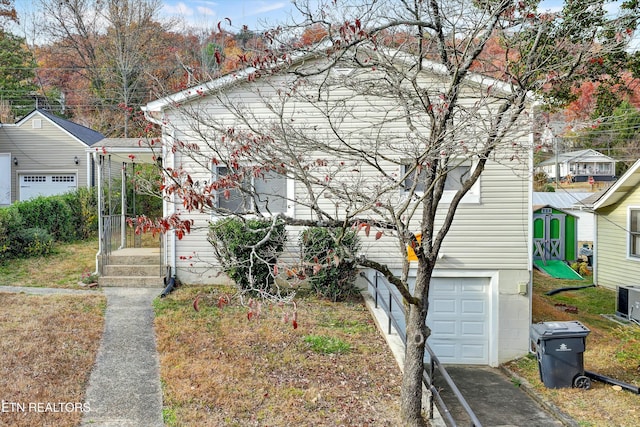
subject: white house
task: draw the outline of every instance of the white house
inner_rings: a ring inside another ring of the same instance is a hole
[[[435,326],[429,342],[443,362],[450,363],[495,365],[527,353],[531,309],[530,292],[531,266],[530,249],[532,245],[530,228],[532,159],[530,147],[533,140],[531,122],[525,121],[518,130],[517,144],[526,148],[523,156],[499,155],[489,162],[480,180],[464,198],[444,245],[432,285],[430,323]],[[180,147],[198,143],[200,151],[213,158],[218,154],[209,150],[203,139],[220,137],[200,119],[206,116],[216,123],[239,129],[248,124],[238,120],[238,112],[260,120],[275,118],[276,103],[292,89],[286,74],[253,79],[249,69],[148,103],[143,109],[148,119],[162,127],[162,159],[166,168],[188,170],[194,186],[204,186],[216,180],[217,167],[196,160]],[[351,141],[357,141],[367,152],[376,153],[372,141],[383,132],[385,141],[395,141],[378,156],[377,165],[360,164],[349,171],[347,184],[357,183],[374,191],[381,185],[377,175],[403,176],[402,157],[411,155],[401,147],[408,131],[406,117],[400,118],[398,110],[389,101],[372,97],[343,97],[339,106],[341,126],[351,130]],[[165,204],[165,215],[179,214],[194,221],[191,233],[179,239],[171,232],[166,236],[165,260],[179,279],[187,283],[211,283],[221,280],[207,235],[209,222],[217,220],[210,213],[185,210],[181,200],[174,195]],[[303,184],[293,179],[279,180],[273,176],[264,182],[281,200],[269,199],[271,209],[298,218],[313,218]],[[331,129],[324,127],[322,114],[301,97],[287,103],[286,120],[299,126],[289,130],[325,134],[330,142]],[[384,263],[397,271],[402,268],[402,256],[396,240],[386,236],[375,240],[372,233],[369,239],[363,236],[363,249],[370,258]],[[437,65],[428,63],[418,81],[427,88],[436,90],[447,77]],[[462,96],[469,98],[465,105],[473,105],[478,88],[489,83],[474,75]],[[329,193],[317,200],[329,209],[337,209]],[[400,204],[407,196],[400,190],[388,199]],[[338,90],[323,94],[329,103],[343,94]],[[374,127],[369,122],[384,116],[388,119],[384,126]],[[330,77],[342,78],[351,71],[337,68]],[[232,201],[222,198],[217,203],[228,203],[230,209],[238,209]],[[459,173],[468,173],[474,164],[465,163]],[[309,61],[301,61],[290,66],[307,66]],[[336,165],[350,159],[334,159]],[[443,205],[450,200],[445,193]],[[253,184],[262,186],[255,177]],[[287,143],[285,134],[281,143]]]
[[[570,177],[574,182],[589,182],[591,177],[595,182],[604,181],[611,181],[615,180],[615,160],[599,152],[592,149],[586,149],[584,150],[560,153],[542,162],[537,165],[537,170],[545,172],[548,178],[555,180],[557,171],[559,179],[565,179]]]

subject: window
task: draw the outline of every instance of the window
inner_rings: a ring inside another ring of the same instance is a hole
[[[446,177],[443,196],[440,202],[449,203],[452,199],[456,191],[462,188],[462,182],[468,178],[473,167],[466,165],[459,165],[450,170]],[[479,203],[479,179],[464,197],[462,201],[466,203]],[[405,191],[409,190],[413,184],[414,181],[415,171],[412,177],[411,175],[405,180],[404,185]],[[425,189],[423,182],[419,182],[416,188],[416,192],[423,193]],[[409,168],[408,164],[402,167],[403,176]]]
[[[629,257],[640,258],[640,208],[629,208]]]
[[[75,182],[75,175],[65,175],[63,176],[52,176],[52,182],[67,182],[71,183]]]
[[[46,176],[35,176],[27,175],[23,177],[23,182],[27,183],[36,182],[46,182]]]
[[[241,185],[242,189],[238,188],[230,188],[219,192],[217,204],[219,208],[228,210],[235,213],[259,212],[263,214],[274,213],[287,213],[288,209],[288,181],[286,177],[273,171],[269,171],[258,177],[246,178]],[[224,167],[217,167],[215,170],[219,178],[228,175],[228,168]]]
[[[462,186],[462,182],[469,177],[470,170],[469,166],[457,166],[447,174],[444,191],[458,191]],[[415,176],[415,171],[414,174],[406,179],[404,185],[406,191],[412,186],[414,181],[413,176]],[[424,192],[424,182],[418,182],[416,189],[417,192]],[[407,171],[408,167],[406,164],[403,168],[403,176]]]

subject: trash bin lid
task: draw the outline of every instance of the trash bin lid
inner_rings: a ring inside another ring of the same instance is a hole
[[[537,339],[549,339],[561,337],[582,337],[589,334],[590,330],[579,321],[552,321],[550,322],[544,322],[531,325],[531,336]]]

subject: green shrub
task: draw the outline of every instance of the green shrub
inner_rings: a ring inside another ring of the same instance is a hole
[[[284,223],[280,221],[274,224],[269,220],[245,220],[234,218],[227,218],[211,224],[209,235],[209,241],[213,246],[215,255],[223,270],[243,290],[270,290],[274,281],[274,268],[286,242],[286,232]]]
[[[313,227],[302,231],[300,241],[302,258],[306,273],[314,290],[319,294],[334,301],[342,301],[358,293],[355,283],[357,272],[357,264],[355,257],[360,248],[359,238],[354,230],[331,229],[320,227]]]
[[[66,193],[60,197],[67,205],[71,211],[71,219],[73,223],[74,230],[73,235],[73,240],[84,240],[96,235],[98,228],[98,217],[97,194],[95,188],[80,188],[76,191]]]
[[[39,227],[28,228],[20,229],[15,235],[16,239],[14,248],[12,248],[15,257],[26,257],[46,255],[52,252],[54,243],[54,240],[51,234],[44,229]]]
[[[3,261],[12,258],[16,252],[15,248],[17,240],[16,233],[20,231],[24,226],[24,223],[19,211],[15,207],[12,206],[0,209],[0,261]]]
[[[71,209],[61,196],[52,196],[50,197],[39,197],[26,201],[14,203],[15,208],[20,212],[26,227],[36,227],[44,229],[50,233],[56,241],[66,242],[74,240],[76,234],[73,213]]]

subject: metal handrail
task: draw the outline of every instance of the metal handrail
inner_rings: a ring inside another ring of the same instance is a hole
[[[454,395],[469,417],[471,422],[470,427],[482,427],[482,425],[462,394],[454,382],[429,345],[425,341],[425,349],[428,353],[430,357],[429,370],[425,370],[423,377],[423,383],[431,393],[429,397],[429,419],[433,419],[434,415],[434,399],[436,404],[443,419],[448,426],[455,427],[458,425],[454,419],[441,396],[439,391],[435,384],[435,378],[436,368],[445,382],[450,388]],[[380,305],[387,315],[389,319],[388,328],[388,333],[391,334],[391,325],[395,328],[398,335],[406,347],[406,331],[401,328],[397,320],[393,315],[391,309],[394,301],[401,310],[406,319],[406,314],[405,309],[397,294],[393,292],[390,284],[383,275],[376,271],[373,283],[362,271],[360,274],[374,289],[374,299],[376,308]],[[378,286],[379,282],[383,284],[389,293],[389,304],[387,305],[384,299],[378,296],[379,290]]]
[[[114,250],[126,248],[138,248],[142,247],[141,235],[135,233],[135,227],[129,227],[126,219],[123,225],[121,215],[105,215],[102,217],[103,225],[103,230],[101,238],[103,243],[101,254],[101,264],[100,274],[104,275],[104,267],[111,264],[111,255]],[[164,260],[164,243],[163,234],[159,233],[158,243],[160,248],[159,255],[159,276],[166,276],[166,266]],[[125,238],[124,247],[122,244],[122,228],[125,227]]]

